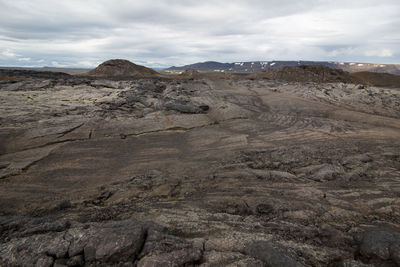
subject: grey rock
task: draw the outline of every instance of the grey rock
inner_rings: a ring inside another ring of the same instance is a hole
[[[371,162],[372,160],[371,156],[370,156],[367,154],[358,154],[360,155],[349,156],[342,159],[344,160],[341,161],[343,165],[348,166],[355,166],[360,165],[364,163]]]
[[[76,255],[78,256],[74,256],[70,258],[69,259],[67,262],[67,266],[82,266],[84,263],[84,257],[81,255]]]
[[[0,244],[0,262],[7,266],[11,265],[22,266],[37,262],[43,266],[52,264],[48,256],[52,259],[56,259],[55,264],[73,266],[78,266],[83,263],[83,254],[85,263],[102,263],[113,264],[129,262],[133,262],[136,258],[143,246],[147,229],[145,224],[132,220],[125,220],[116,222],[79,224],[75,223],[70,229],[59,232],[53,232],[56,226],[61,225],[58,221],[54,221],[54,227],[47,226],[41,228],[40,234],[36,231],[32,231],[29,236],[15,234],[16,237],[7,242]],[[3,225],[7,228],[7,223],[3,219]],[[42,233],[45,229],[49,230],[45,233]],[[162,235],[158,238],[163,239]]]
[[[136,221],[128,220],[130,221],[113,222],[105,224],[92,224],[86,229],[70,229],[66,235],[66,239],[70,240],[71,244],[69,248],[69,255],[74,256],[84,252],[86,262],[100,261],[105,262],[134,261],[143,244],[146,230],[141,224]]]
[[[174,251],[157,255],[147,256],[140,260],[137,265],[139,267],[160,267],[169,266],[173,267],[184,266],[188,264],[192,264],[198,261],[202,258],[202,251],[197,249],[184,249],[180,250]]]
[[[259,214],[269,214],[273,212],[274,212],[274,207],[271,205],[267,203],[261,203],[256,206],[256,212]]]
[[[68,265],[68,260],[64,258],[60,258],[62,259],[56,259],[54,263],[53,267],[67,267]]]
[[[310,176],[311,179],[317,181],[321,181],[332,180],[344,173],[344,170],[342,166],[330,164],[325,164],[314,173]]]
[[[337,266],[340,267],[374,267],[374,265],[370,264],[365,264],[359,261],[353,260],[346,260],[342,262]]]
[[[49,267],[53,266],[54,260],[52,257],[44,256],[44,255],[40,257],[39,257],[35,264],[35,267]]]
[[[95,229],[96,235],[91,237],[88,242],[84,247],[85,261],[89,262],[92,261],[113,262],[126,261],[134,261],[144,241],[144,229],[140,227],[133,227],[135,228],[113,229],[115,228],[103,229]]]
[[[373,228],[365,231],[362,237],[360,248],[360,254],[365,257],[370,258],[376,258],[383,261],[392,260],[399,264],[400,246],[400,234],[395,232],[389,231],[385,229],[379,228]]]
[[[48,263],[50,260],[43,256],[51,255],[55,257],[64,257],[67,253],[69,243],[63,241],[63,233],[51,233],[47,234],[41,234],[12,240],[6,243],[0,244],[0,261],[6,266],[25,266],[39,261],[43,264]]]
[[[391,259],[399,266],[400,266],[400,242],[395,242],[397,243],[393,243],[390,248]]]
[[[171,101],[164,104],[164,108],[168,109],[169,110],[173,110],[178,111],[184,113],[190,113],[194,114],[199,113],[203,113],[209,110],[209,107],[206,105],[196,105],[193,103],[187,101],[179,100],[173,100],[175,101]]]
[[[293,267],[299,267],[303,266],[301,263],[289,257],[274,247],[272,243],[268,241],[255,241],[247,246],[245,249],[245,253],[257,259],[261,260],[269,267],[278,267],[282,266]]]

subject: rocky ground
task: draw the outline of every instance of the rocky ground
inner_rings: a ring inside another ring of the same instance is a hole
[[[0,266],[334,266],[400,266],[400,89],[371,87],[340,83],[302,83],[252,79],[111,79],[62,76],[17,76],[9,73],[0,83]]]

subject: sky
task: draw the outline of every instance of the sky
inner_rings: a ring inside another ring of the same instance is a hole
[[[303,60],[378,63],[400,63],[400,0],[268,0],[117,0],[0,0],[0,66],[53,67],[77,67],[92,68],[106,60],[116,58],[127,59],[135,63],[155,68],[177,66],[206,61],[233,62],[250,61]]]

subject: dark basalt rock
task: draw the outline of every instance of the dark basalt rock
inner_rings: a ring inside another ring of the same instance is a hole
[[[156,255],[149,256],[145,257],[138,262],[138,267],[153,267],[174,266],[186,266],[189,264],[193,264],[201,260],[202,256],[202,251],[198,249],[197,250],[189,249],[181,249],[183,250],[178,250],[167,253]]]
[[[190,113],[194,114],[199,113],[203,113],[205,112],[210,108],[206,105],[200,105],[198,106],[193,103],[181,100],[176,100],[174,101],[168,102],[164,104],[164,108],[168,109],[169,110],[174,110],[183,113]]]
[[[379,264],[383,264],[386,262],[392,262],[400,266],[400,234],[396,232],[391,231],[387,229],[379,228],[373,228],[365,231],[362,236],[360,241],[359,252],[362,258],[368,261]]]
[[[273,267],[279,267],[283,266],[290,267],[301,267],[303,266],[300,262],[296,261],[283,253],[274,247],[272,243],[267,241],[255,241],[247,246],[244,251],[249,255],[253,257],[261,260],[265,262],[266,266]]]
[[[40,230],[32,230],[28,231],[21,227],[22,232],[17,231],[10,240],[0,244],[0,266],[11,266],[58,266],[102,266],[132,264],[137,261],[140,253],[142,258],[137,266],[166,266],[158,263],[174,266],[178,266],[199,261],[203,255],[201,250],[193,248],[192,244],[178,237],[174,237],[166,234],[164,228],[152,223],[143,223],[135,220],[113,221],[102,223],[87,223],[83,224],[74,222],[65,226],[65,221],[45,219],[50,221],[42,225],[37,219],[25,217],[24,219],[34,224],[39,223],[35,228]],[[11,229],[18,220],[0,217],[2,229]],[[168,243],[168,246],[163,246],[162,243]]]

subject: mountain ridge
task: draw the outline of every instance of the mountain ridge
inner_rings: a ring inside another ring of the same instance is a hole
[[[165,69],[168,71],[175,71],[188,69],[192,69],[200,71],[229,72],[252,73],[270,69],[275,69],[283,67],[316,65],[321,66],[344,70],[352,73],[355,72],[367,71],[372,72],[381,72],[400,75],[400,64],[380,64],[370,63],[348,62],[317,61],[277,61],[254,61],[242,62],[224,63],[213,61],[200,62],[179,67],[175,66]]]

